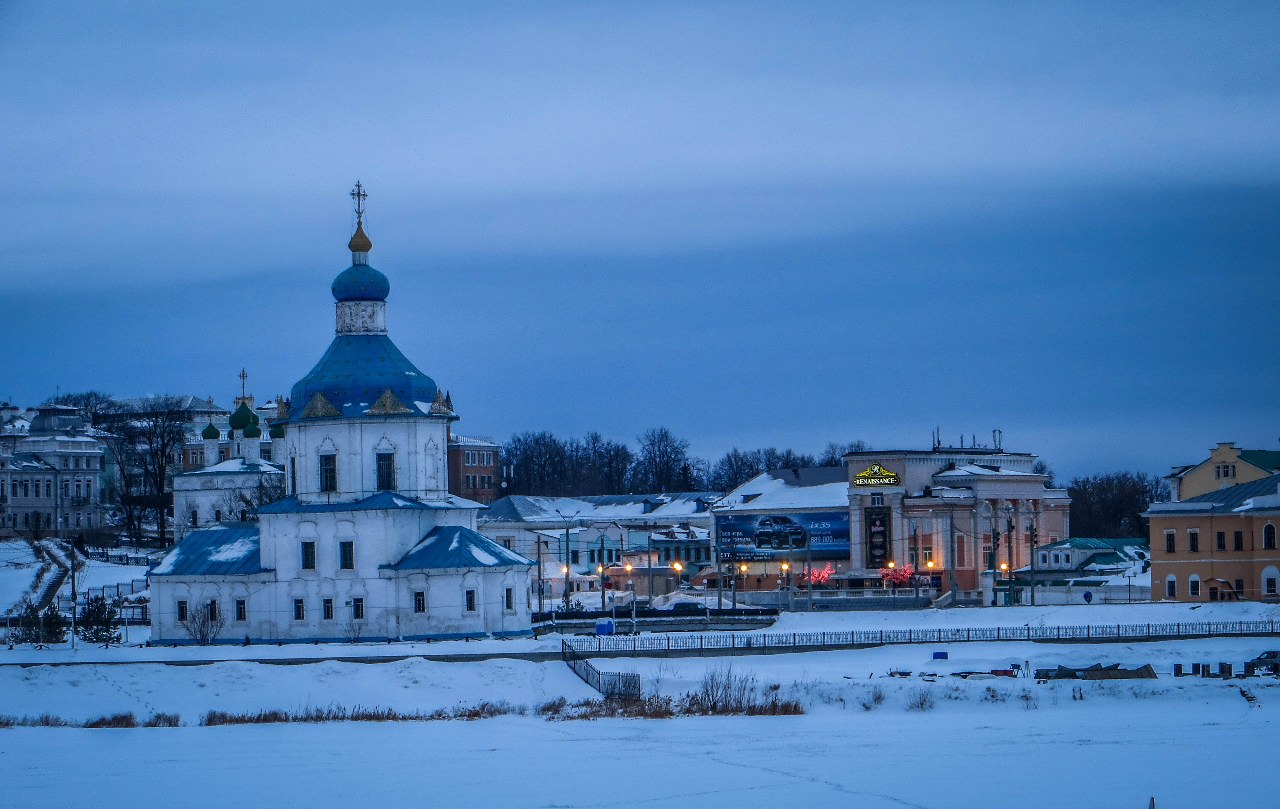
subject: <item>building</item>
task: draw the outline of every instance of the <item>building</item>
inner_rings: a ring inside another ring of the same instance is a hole
[[[453,494],[485,504],[490,504],[501,497],[503,482],[500,470],[500,448],[493,438],[461,435],[451,432],[448,437],[449,491]],[[451,397],[446,392],[446,404],[451,405]]]
[[[1171,500],[1175,502],[1196,497],[1210,492],[1261,479],[1280,472],[1280,451],[1270,450],[1242,450],[1232,442],[1220,442],[1210,452],[1210,456],[1198,464],[1175,467],[1165,479],[1169,483]]]
[[[1033,603],[1032,583],[1034,579],[1034,604],[1128,603],[1150,600],[1151,575],[1150,546],[1147,538],[1076,538],[1066,539],[1039,547],[1034,564],[1017,568],[1011,576],[1024,604]]]
[[[1152,504],[1144,516],[1148,516],[1152,564],[1152,598],[1156,600],[1211,601],[1243,599],[1265,601],[1280,600],[1280,551],[1277,547],[1277,528],[1280,524],[1280,473],[1172,502]],[[1238,467],[1236,476],[1245,473]]]
[[[349,244],[353,264],[337,276],[330,288],[336,302],[336,335],[322,359],[293,387],[288,418],[275,460],[284,466],[287,497],[257,509],[258,523],[224,523],[189,532],[151,574],[153,642],[171,643],[207,640],[211,623],[217,640],[286,641],[455,638],[531,633],[531,562],[474,531],[480,504],[449,493],[446,445],[453,409],[431,378],[416,368],[396,347],[387,334],[388,278],[367,263],[372,245],[362,228],[363,190],[357,184],[357,228]]]
[[[739,587],[773,589],[789,575],[819,586],[864,590],[882,587],[882,570],[908,565],[951,598],[991,603],[996,575],[1026,565],[1039,542],[1052,543],[1068,536],[1069,498],[1064,490],[1046,488],[1050,477],[1035,471],[1036,455],[983,447],[949,448],[936,443],[932,450],[855,451],[845,456],[845,467],[771,470],[734,490],[714,507],[716,543],[721,564],[734,564]]]
[[[3,412],[8,418],[0,428],[0,536],[35,533],[71,537],[96,531],[103,526],[104,457],[101,445],[76,408],[46,404],[18,417],[17,409],[6,405]]]

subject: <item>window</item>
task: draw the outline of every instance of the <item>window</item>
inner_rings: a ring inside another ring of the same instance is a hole
[[[1171,554],[1176,552],[1175,543],[1176,534],[1174,530],[1166,530],[1165,535],[1166,553]]]
[[[313,541],[303,541],[301,544],[301,568],[304,570],[316,570],[316,543]]]
[[[571,564],[575,564],[575,565],[580,563],[580,550],[572,550],[571,553]]]
[[[260,455],[261,459],[269,462],[272,461],[272,444],[262,444],[260,448]]]
[[[511,588],[506,588],[504,592],[504,606],[506,611],[511,612],[515,610],[514,603],[514,590]]]
[[[1226,531],[1216,531],[1215,547],[1217,551],[1226,551]]]
[[[1236,478],[1236,464],[1215,464],[1215,477],[1219,479],[1232,479]]]
[[[391,491],[396,489],[395,458],[394,453],[376,453],[376,473],[378,490]]]
[[[478,476],[474,474],[464,474],[464,487],[467,489],[475,489],[478,485]]]
[[[884,499],[883,494],[871,494],[870,497],[870,505],[875,506],[884,506]]]
[[[1276,549],[1276,529],[1274,524],[1268,523],[1264,528],[1264,540],[1263,545],[1264,549],[1271,550]]]
[[[355,570],[354,549],[354,541],[343,541],[339,543],[340,559],[340,569],[345,570]]]
[[[1233,549],[1236,551],[1240,551],[1244,550],[1243,531],[1233,531]]]
[[[179,600],[177,603],[177,619],[180,623],[188,620],[188,602],[184,600]]]
[[[502,536],[497,538],[499,542],[504,548],[511,549],[515,537],[507,536]]]
[[[1190,529],[1188,532],[1188,550],[1192,553],[1199,553],[1199,531],[1196,529]]]
[[[297,490],[297,461],[296,457],[291,457],[290,460],[289,490],[291,494],[296,494]]]
[[[239,516],[239,522],[248,522],[248,514],[247,510],[241,510]]]
[[[967,543],[962,539],[958,539],[956,547],[956,566],[962,568],[967,567],[966,560],[966,547]],[[998,567],[998,561],[996,563]]]
[[[1236,579],[1234,583],[1234,591],[1238,597],[1243,597],[1244,593],[1244,579]]]
[[[321,492],[337,492],[337,456],[334,454],[324,454],[319,456],[320,463],[319,468],[320,478],[319,483]]]
[[[494,488],[493,479],[493,475],[481,475],[480,480],[479,487],[485,489],[490,489]]]
[[[465,603],[467,612],[476,612],[476,591],[472,589],[465,590]]]
[[[1189,596],[1194,597],[1199,597],[1201,592],[1200,583],[1200,579],[1196,576],[1192,575],[1189,580]]]
[[[219,619],[219,613],[218,602],[215,600],[211,600],[208,604],[207,609],[209,621],[215,624]]]
[[[365,603],[363,598],[357,597],[352,599],[352,620],[363,620],[365,617]]]
[[[1171,599],[1177,597],[1177,590],[1176,577],[1171,576],[1166,579],[1166,597]]]
[[[922,547],[922,552],[923,560],[926,565],[930,562],[932,562],[934,557],[932,544]]]
[[[322,602],[322,617],[324,621],[333,620],[334,614],[334,603],[332,598],[325,598]]]
[[[1277,578],[1273,577],[1269,577],[1265,579],[1265,595],[1273,596],[1277,594]]]
[[[424,591],[415,591],[413,594],[413,609],[414,613],[422,614],[426,612],[426,595]]]
[[[1060,555],[1057,553],[1052,553],[1052,560],[1054,565],[1059,564],[1060,560]]]
[[[198,525],[198,510],[192,510],[190,516],[190,524],[193,528]]]
[[[305,603],[304,599],[298,598],[293,600],[293,605],[294,621],[305,621]]]
[[[235,620],[238,622],[243,622],[247,620],[247,603],[245,599],[237,599],[235,602]]]
[[[215,522],[222,522],[222,514],[221,510],[215,510]]]

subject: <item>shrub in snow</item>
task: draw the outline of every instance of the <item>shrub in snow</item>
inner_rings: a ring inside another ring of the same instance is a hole
[[[147,719],[143,726],[146,727],[179,727],[181,723],[179,715],[169,713],[157,712]]]
[[[912,711],[923,712],[931,710],[935,707],[935,701],[931,690],[927,688],[920,688],[908,695],[906,706],[908,711]]]
[[[84,728],[135,728],[139,726],[136,717],[131,713],[120,713],[111,715],[103,716],[88,720],[84,724]]]

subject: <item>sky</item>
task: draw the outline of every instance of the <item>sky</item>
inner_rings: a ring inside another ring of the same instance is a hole
[[[348,264],[354,180],[366,185],[372,263],[391,279],[390,333],[407,356],[452,394],[463,432],[503,438],[530,429],[631,441],[647,427],[666,425],[711,460],[733,447],[782,446],[815,453],[831,441],[863,440],[877,448],[927,448],[936,426],[949,444],[1003,431],[1005,448],[1038,453],[1063,477],[1124,469],[1164,474],[1172,464],[1198,462],[1217,441],[1278,450],[1280,232],[1280,5],[1257,3],[213,3],[44,4],[0,0],[0,217],[12,236],[0,299],[0,397],[27,407],[61,391],[100,389],[120,396],[190,392],[231,402],[242,366],[258,399],[284,394],[321,356],[334,330],[329,283]]]

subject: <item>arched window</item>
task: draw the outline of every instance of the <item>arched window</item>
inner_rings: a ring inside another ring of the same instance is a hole
[[[1269,523],[1264,526],[1264,534],[1263,541],[1264,549],[1272,550],[1276,549],[1276,528],[1274,524]]]
[[[1165,584],[1166,598],[1173,599],[1177,597],[1177,580],[1175,575],[1171,574],[1167,576]]]
[[[1189,597],[1198,598],[1201,593],[1201,581],[1199,576],[1194,574],[1189,577],[1188,588]]]
[[[1274,566],[1268,566],[1261,572],[1261,590],[1265,598],[1274,598],[1279,594],[1278,589],[1280,586],[1280,571]]]

